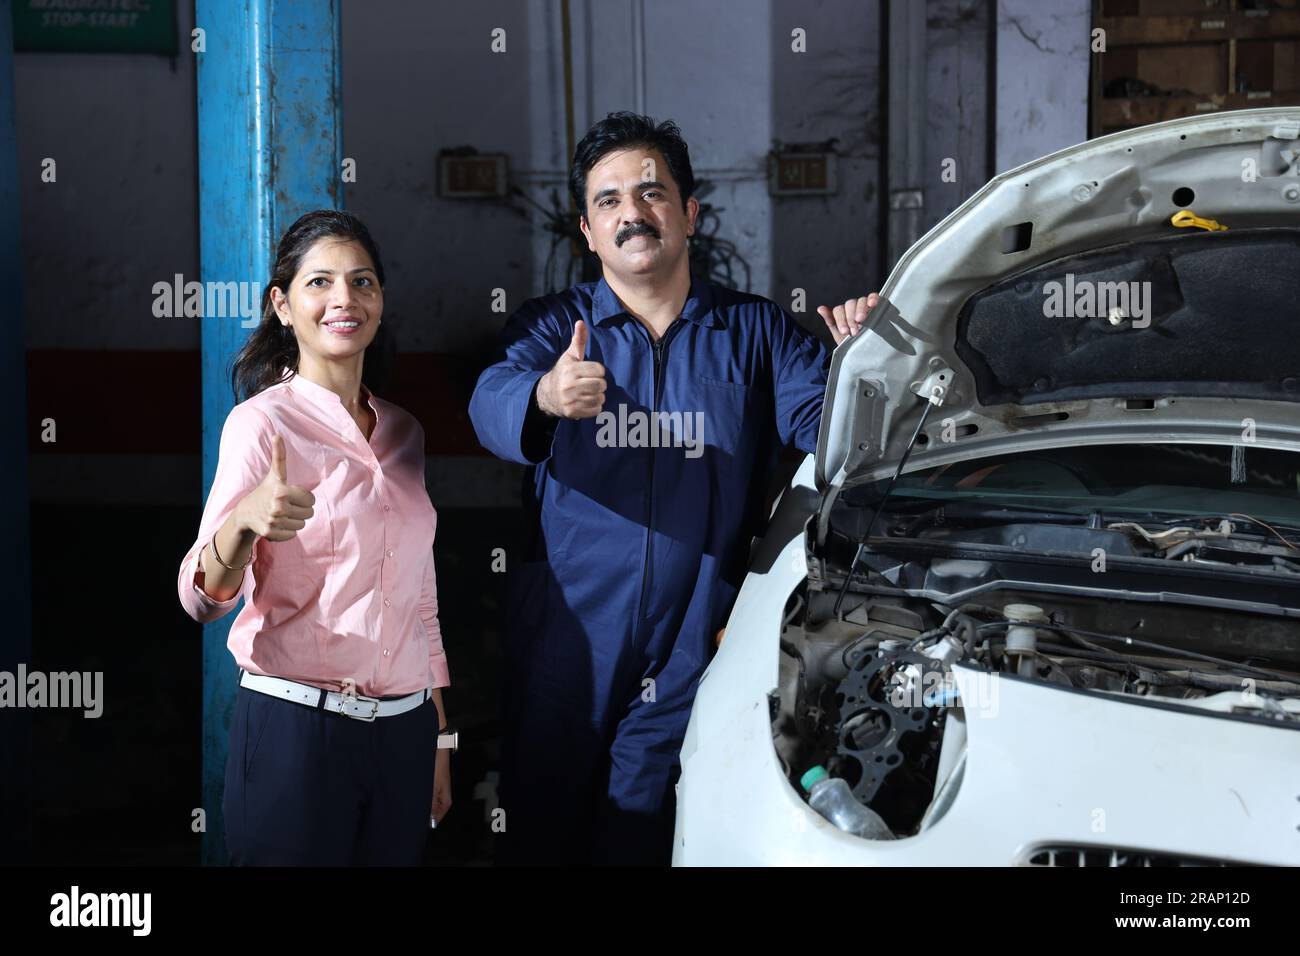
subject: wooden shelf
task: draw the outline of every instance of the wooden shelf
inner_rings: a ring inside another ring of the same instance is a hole
[[[1093,0],[1093,25],[1105,31],[1106,51],[1092,53],[1089,124],[1091,137],[1176,118],[1226,110],[1300,105],[1300,11],[1295,0],[1280,0],[1268,9],[1238,9],[1246,3],[1232,0]],[[1135,93],[1150,89],[1156,96],[1105,97],[1106,88]]]
[[[1101,132],[1107,132],[1160,122],[1181,117],[1225,110],[1300,105],[1300,91],[1284,91],[1184,96],[1158,96],[1123,98],[1102,98],[1099,103]]]
[[[1153,16],[1101,17],[1095,24],[1105,31],[1107,47],[1193,43],[1248,39],[1273,39],[1300,38],[1300,9],[1275,9],[1262,11],[1240,11],[1189,16]]]

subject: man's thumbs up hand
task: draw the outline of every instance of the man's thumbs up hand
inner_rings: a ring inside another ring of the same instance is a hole
[[[603,408],[606,386],[604,365],[584,359],[589,332],[584,322],[579,320],[575,323],[573,335],[568,347],[560,356],[554,367],[539,380],[536,391],[538,407],[549,416],[573,419],[594,418]]]
[[[282,437],[277,434],[273,440],[270,466],[262,482],[251,492],[241,500],[236,510],[240,529],[252,531],[260,536],[276,542],[291,540],[305,525],[306,520],[313,515],[314,495],[304,488],[287,483],[286,449]]]
[[[574,332],[569,347],[563,355],[573,361],[580,362],[584,360],[588,334],[587,328],[583,320],[576,320],[574,328]]]

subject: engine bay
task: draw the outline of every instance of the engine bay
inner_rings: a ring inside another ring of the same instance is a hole
[[[1107,575],[1111,591],[1102,595],[1086,568],[1066,568],[1049,584],[1000,563],[961,556],[868,556],[865,576],[854,576],[841,601],[839,590],[850,561],[825,557],[809,552],[809,576],[790,596],[781,625],[779,683],[769,699],[774,744],[788,779],[798,791],[801,776],[817,765],[847,782],[855,799],[884,820],[895,839],[918,834],[941,817],[959,790],[964,765],[967,721],[995,701],[998,680],[1028,680],[1074,692],[1115,695],[1212,711],[1227,719],[1300,722],[1300,617],[1280,609],[1244,609],[1186,600],[1140,600],[1123,573]],[[956,670],[966,669],[967,698],[959,692]]]

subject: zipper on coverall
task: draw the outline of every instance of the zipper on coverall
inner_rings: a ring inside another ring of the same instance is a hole
[[[645,606],[651,580],[654,506],[654,464],[658,441],[653,441],[651,445],[646,517],[646,534],[645,561],[642,580],[642,585],[634,631],[633,648],[640,646],[638,637],[642,628]],[[657,414],[662,397],[663,363],[667,342],[681,321],[680,316],[660,338],[652,343],[654,366],[654,385],[650,423],[651,429],[659,429]]]

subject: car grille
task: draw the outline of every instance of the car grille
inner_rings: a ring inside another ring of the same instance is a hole
[[[1213,867],[1234,865],[1228,861],[1115,847],[1092,845],[1042,845],[1032,849],[1022,856],[1019,866],[1061,867]]]

